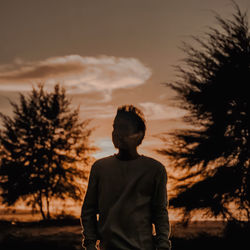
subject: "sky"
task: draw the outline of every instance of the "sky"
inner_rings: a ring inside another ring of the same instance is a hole
[[[164,146],[157,135],[185,126],[182,120],[185,111],[174,107],[174,92],[162,83],[176,81],[176,73],[173,66],[182,64],[181,60],[186,55],[180,48],[183,41],[193,43],[189,36],[202,36],[208,30],[208,26],[216,26],[213,10],[225,18],[230,17],[233,11],[232,2],[228,0],[212,0],[208,1],[194,0],[102,0],[0,0],[0,112],[8,115],[12,115],[12,108],[8,100],[18,101],[18,93],[28,93],[34,84],[44,80],[46,88],[50,89],[55,83],[60,82],[65,88],[75,107],[80,104],[80,119],[93,119],[89,127],[96,127],[90,139],[94,145],[100,148],[94,155],[97,159],[115,153],[111,139],[112,123],[118,107],[125,104],[133,104],[144,112],[147,128],[145,139],[139,149],[140,153],[157,158],[166,165],[166,159],[153,151]],[[242,10],[248,10],[250,6],[250,0],[238,0],[237,2]]]

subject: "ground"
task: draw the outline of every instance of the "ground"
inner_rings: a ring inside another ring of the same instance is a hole
[[[49,222],[22,222],[0,221],[0,250],[28,249],[41,250],[39,249],[54,250],[58,249],[63,250],[80,250],[81,249],[81,238],[82,240],[80,223],[78,219],[67,219],[63,220],[57,220]],[[187,227],[185,227],[179,223],[172,222],[172,231],[171,238],[173,246],[173,250],[184,250],[183,245],[187,246],[193,242],[198,246],[199,240],[196,240],[200,237],[207,245],[212,240],[213,242],[222,235],[222,226],[221,222],[207,222],[193,222]],[[195,250],[200,248],[191,248]],[[214,249],[216,248],[210,246]]]
[[[25,249],[40,250],[78,250],[82,249],[81,244],[82,237],[81,232],[80,220],[71,216],[66,216],[62,219],[57,219],[49,221],[30,220],[25,222],[17,219],[30,219],[30,217],[25,217],[23,213],[15,216],[0,216],[0,249],[3,250]],[[171,221],[171,234],[172,250],[184,250],[188,249],[197,250],[211,250],[222,249],[231,250],[229,249],[249,250],[250,242],[249,238],[250,230],[242,230],[241,227],[235,227],[235,225],[228,230],[224,231],[226,224],[221,221],[201,221],[191,222],[185,227],[181,222]]]

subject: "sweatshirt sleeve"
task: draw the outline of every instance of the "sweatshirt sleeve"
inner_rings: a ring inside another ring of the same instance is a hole
[[[169,239],[170,233],[170,228],[168,212],[168,207],[167,186],[166,188],[167,180],[167,174],[164,166],[162,165],[155,178],[155,187],[153,197],[152,212],[153,222],[155,226],[156,235],[155,237],[156,249],[159,250],[170,250],[171,248],[171,243]]]
[[[95,249],[95,245],[97,240],[98,240],[97,228],[97,224],[98,202],[97,194],[98,186],[97,165],[98,164],[94,163],[91,168],[88,184],[87,190],[82,207],[80,220],[81,222],[83,238],[83,247],[88,250],[89,249]]]

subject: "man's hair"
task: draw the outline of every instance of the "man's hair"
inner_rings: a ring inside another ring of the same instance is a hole
[[[117,111],[116,118],[120,116],[126,117],[128,119],[133,122],[134,125],[136,129],[136,132],[142,131],[143,132],[143,136],[144,138],[146,128],[144,115],[142,111],[136,107],[132,105],[125,105],[118,107]]]

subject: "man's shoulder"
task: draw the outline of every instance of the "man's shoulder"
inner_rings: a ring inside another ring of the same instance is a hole
[[[106,157],[100,158],[95,160],[91,167],[91,171],[95,173],[99,173],[100,171],[105,170],[111,165],[114,165],[112,164],[113,158],[113,156],[111,155]]]
[[[114,155],[110,155],[110,156],[103,157],[95,160],[94,164],[92,164],[96,166],[99,165],[104,165],[108,163],[109,163],[114,160]]]
[[[138,164],[143,166],[143,168],[147,168],[148,170],[150,169],[156,171],[160,171],[160,172],[165,170],[165,166],[158,160],[152,157],[144,155],[140,155],[142,156],[135,162],[132,163],[134,164]],[[96,160],[93,165],[94,168],[100,168],[98,167],[105,169],[105,165],[106,166],[109,168],[114,165],[116,165],[120,162],[116,159],[115,155],[110,155]]]
[[[152,157],[143,155],[145,161],[154,165],[159,166],[164,166],[163,163],[156,159]]]
[[[151,166],[151,167],[156,169],[160,171],[166,170],[165,169],[165,165],[164,167],[163,163],[156,159],[152,157],[148,156],[144,156],[146,155],[142,156],[144,157],[144,161],[148,164],[147,165]]]

